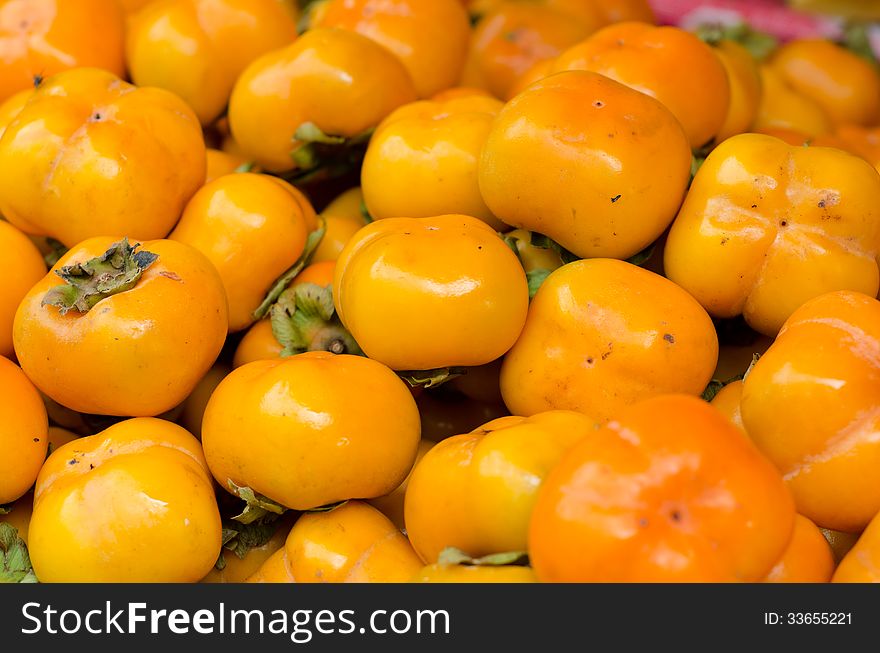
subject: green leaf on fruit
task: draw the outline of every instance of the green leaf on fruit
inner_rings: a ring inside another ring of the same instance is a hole
[[[326,351],[336,354],[362,355],[363,353],[358,344],[342,324],[336,313],[332,293],[332,286],[322,287],[312,283],[299,283],[284,291],[270,310],[270,317],[273,334],[278,342],[283,346],[281,357],[287,357],[310,351]]]
[[[701,395],[702,399],[707,402],[711,402],[726,385],[723,381],[716,379],[712,379]]]
[[[366,201],[361,201],[359,208],[361,216],[366,224],[374,223],[374,218],[370,213],[365,202]]]
[[[710,45],[715,45],[724,40],[734,41],[742,45],[756,59],[760,61],[765,59],[779,46],[779,39],[768,33],[753,29],[747,22],[742,22],[734,24],[708,23],[696,29],[697,36]]]
[[[574,261],[581,260],[581,258],[563,247],[556,241],[542,234],[536,232],[532,232],[531,237],[531,245],[541,249],[550,249],[556,252],[560,257],[565,265]]]
[[[103,255],[82,262],[62,267],[54,272],[66,283],[54,287],[47,292],[42,301],[42,305],[56,306],[62,315],[72,310],[82,313],[86,313],[103,299],[131,289],[138,283],[144,271],[158,259],[158,255],[144,250],[138,251],[139,243],[130,246],[127,237],[113,244]]]
[[[227,479],[227,484],[233,494],[244,500],[246,505],[240,513],[231,519],[242,524],[252,524],[259,521],[264,521],[268,518],[275,519],[269,515],[283,515],[288,510],[284,506],[263,495],[256,493],[253,489],[236,485],[233,481]]]
[[[753,356],[752,361],[747,370],[742,374],[737,375],[725,381],[717,379],[712,380],[702,394],[701,398],[710,403],[724,387],[739,381],[744,381],[761,357],[757,352]]]
[[[543,269],[528,271],[526,275],[528,283],[529,295],[530,300],[534,297],[547,278],[552,272],[551,270]]]
[[[324,236],[326,229],[326,221],[319,216],[319,227],[309,234],[304,248],[299,258],[292,267],[287,270],[273,285],[261,304],[254,312],[252,316],[257,321],[264,318],[269,312],[271,308],[294,279],[309,263]]]
[[[343,506],[348,503],[348,500],[345,500],[309,509],[303,512],[314,513],[325,513],[330,512],[338,508]]]
[[[226,566],[225,553],[230,552],[240,559],[244,559],[251,550],[265,545],[275,534],[280,526],[277,515],[269,514],[263,521],[247,524],[243,524],[225,519],[222,531],[222,548],[215,567],[219,570],[223,570]]]
[[[527,552],[523,551],[504,552],[500,553],[492,554],[477,558],[472,557],[465,552],[454,547],[447,547],[439,555],[438,560],[439,564],[448,565],[487,566],[528,566],[529,560]]]
[[[429,370],[413,371],[396,371],[397,375],[405,381],[412,387],[433,388],[443,384],[459,376],[462,376],[467,373],[467,368],[463,367],[448,367]]]
[[[52,238],[46,238],[46,244],[49,246],[50,250],[44,257],[45,262],[50,269],[67,253],[68,249],[64,244],[57,240]]]
[[[33,571],[26,544],[20,537],[16,528],[7,523],[0,523],[0,583],[36,583],[37,579]]]
[[[234,169],[233,173],[249,173],[253,171],[256,167],[256,161],[248,161],[243,163]]]
[[[366,150],[366,146],[375,130],[371,128],[349,138],[342,136],[327,134],[312,122],[305,122],[298,127],[292,139],[293,147],[289,154],[296,169],[283,177],[296,183],[305,183],[321,177],[336,177],[358,168],[362,161]]]

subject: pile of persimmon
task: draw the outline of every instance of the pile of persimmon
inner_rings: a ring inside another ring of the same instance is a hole
[[[659,25],[647,0],[80,0],[0,0],[0,361],[0,582],[880,582],[880,67],[871,54],[814,34],[776,40],[741,27]]]

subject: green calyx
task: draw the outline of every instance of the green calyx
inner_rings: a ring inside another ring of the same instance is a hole
[[[729,25],[717,24],[708,24],[700,26],[696,31],[696,35],[709,45],[715,45],[722,40],[734,41],[745,47],[756,60],[763,60],[779,46],[779,40],[771,34],[755,30],[746,23],[741,23]]]
[[[147,251],[136,251],[140,243],[130,245],[127,238],[113,244],[104,254],[84,262],[62,267],[54,272],[66,283],[54,287],[47,292],[42,301],[42,305],[51,305],[57,307],[62,315],[74,310],[80,313],[86,313],[102,300],[135,287],[146,269],[158,259],[158,255]]]
[[[870,31],[872,27],[871,23],[855,22],[847,26],[843,40],[843,45],[851,51],[873,64],[876,65],[880,64],[870,42]]]
[[[702,153],[698,153],[693,155],[692,156],[692,160],[690,172],[690,176],[689,187],[693,182],[693,181],[706,159],[706,155]]]
[[[7,523],[0,523],[0,583],[34,583],[38,582],[33,570],[26,545],[19,535],[17,529]]]
[[[756,352],[753,356],[752,361],[745,373],[737,375],[725,381],[717,379],[713,379],[708,385],[701,395],[703,401],[712,402],[719,392],[729,385],[738,381],[744,381],[762,356]]]
[[[241,524],[248,525],[258,522],[263,523],[273,520],[287,511],[285,507],[269,498],[257,493],[249,487],[238,486],[232,480],[227,479],[227,485],[232,493],[246,502],[242,512],[231,519]]]
[[[417,370],[397,371],[396,374],[413,388],[420,387],[427,389],[436,387],[467,373],[467,368],[463,367],[447,367],[427,370]]]
[[[541,268],[542,269],[532,270],[526,273],[529,293],[529,300],[533,299],[544,282],[550,275],[552,271],[547,269]]]
[[[529,566],[528,553],[521,551],[507,552],[492,554],[478,558],[473,558],[463,551],[454,547],[446,547],[440,554],[438,558],[438,563],[442,565],[490,566]]]
[[[326,513],[330,512],[347,504],[348,500],[341,501],[313,508],[306,510],[303,512],[312,513]]]
[[[228,520],[224,520],[222,531],[222,549],[215,566],[219,570],[223,570],[226,566],[225,553],[230,552],[240,559],[244,559],[251,550],[265,545],[277,531],[280,525],[276,515],[269,513],[263,520],[249,524],[244,524]]]
[[[319,228],[309,234],[303,251],[299,258],[274,284],[263,301],[253,314],[254,320],[259,320],[268,315],[272,307],[279,299],[296,276],[307,266],[324,236],[326,229],[326,221],[319,215]]]
[[[297,0],[297,5],[300,11],[300,17],[297,24],[297,33],[301,35],[313,26],[311,24],[313,18],[313,14],[318,7],[323,4],[327,0]]]
[[[271,308],[270,317],[273,333],[278,342],[283,345],[282,358],[310,351],[326,351],[336,354],[348,354],[361,355],[362,351],[354,339],[341,323],[335,310],[331,286],[322,287],[312,283],[301,283],[285,290]]]
[[[256,161],[246,161],[235,168],[234,173],[249,173],[254,172],[257,168]]]
[[[54,267],[55,264],[67,253],[68,249],[64,244],[59,241],[52,238],[46,238],[46,242],[50,249],[48,253],[44,255],[44,260],[49,268]]]
[[[374,222],[374,218],[370,213],[365,201],[361,201],[359,208],[360,214],[363,219],[365,224],[369,224]]]
[[[557,242],[547,236],[536,232],[532,232],[531,237],[531,246],[543,249],[550,249],[556,252],[562,260],[563,264],[567,264],[582,259],[575,254],[564,248]]]
[[[368,129],[352,137],[347,137],[327,134],[314,123],[306,122],[298,127],[293,137],[293,147],[290,154],[295,170],[283,177],[289,181],[302,184],[322,179],[337,178],[358,169],[362,162],[369,142],[374,130]]]

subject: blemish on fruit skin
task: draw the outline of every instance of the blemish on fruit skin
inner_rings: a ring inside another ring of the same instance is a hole
[[[611,202],[614,203],[615,203],[623,197],[619,194],[616,196],[611,198]]]
[[[675,340],[674,335],[666,333],[668,334],[664,334],[663,339],[667,342],[671,344],[675,344]]]

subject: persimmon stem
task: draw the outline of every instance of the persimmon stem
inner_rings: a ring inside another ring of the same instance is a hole
[[[42,305],[56,306],[63,315],[74,309],[80,313],[86,313],[102,300],[134,288],[142,277],[144,271],[158,259],[158,255],[144,250],[138,251],[139,243],[132,245],[125,239],[115,243],[102,255],[83,262],[62,267],[54,272],[66,282],[49,290],[42,300]]]
[[[331,286],[323,287],[310,283],[302,283],[285,290],[272,307],[270,315],[273,333],[278,341],[284,348],[281,355],[285,357],[309,351],[328,351],[335,354],[362,354],[361,350],[357,343],[338,318],[334,306]]]

